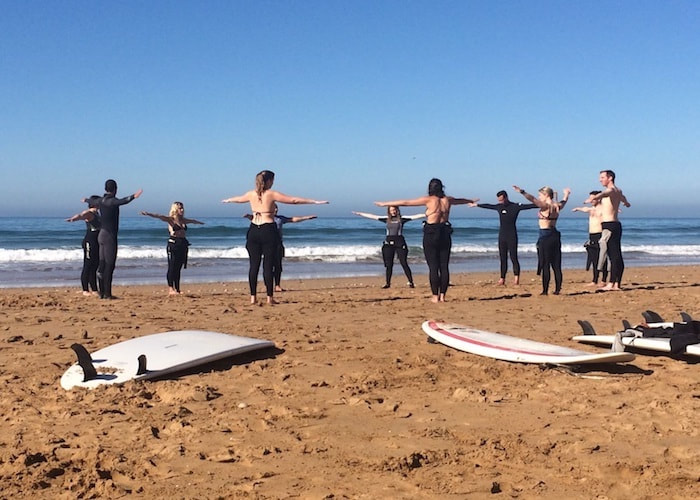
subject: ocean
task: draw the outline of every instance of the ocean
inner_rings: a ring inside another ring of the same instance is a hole
[[[285,256],[283,279],[368,276],[383,276],[381,245],[384,235],[384,224],[357,216],[324,218],[284,225]],[[61,218],[0,218],[0,288],[73,286],[79,288],[82,263],[81,241],[85,230],[84,222],[67,223]],[[198,217],[205,225],[190,225],[187,236],[191,244],[187,269],[183,271],[182,283],[247,281],[248,263],[245,240],[248,223],[247,219],[231,217]],[[623,251],[626,267],[661,265],[700,264],[700,218],[623,218]],[[123,217],[120,222],[118,261],[114,277],[114,285],[165,283],[167,225],[150,217]],[[489,211],[488,216],[473,218],[453,218],[453,246],[450,268],[452,272],[491,271],[498,278],[499,264],[497,247],[498,217]],[[586,256],[583,245],[587,238],[587,214],[565,214],[557,224],[562,236],[563,268],[585,268]],[[523,271],[536,270],[537,223],[534,210],[521,213],[518,223],[520,260]],[[409,261],[414,274],[427,274],[422,249],[422,226],[419,220],[406,223],[404,233],[410,248]],[[397,261],[394,268],[394,282],[403,283],[403,273]]]

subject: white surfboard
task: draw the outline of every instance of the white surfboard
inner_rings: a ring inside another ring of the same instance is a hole
[[[624,346],[634,348],[667,353],[671,352],[670,342],[670,338],[644,337],[621,337],[620,340]],[[612,346],[615,340],[615,335],[580,335],[572,337],[573,340],[583,343],[605,346]],[[700,343],[686,346],[685,354],[693,356],[700,356]],[[663,323],[658,323],[653,326],[663,325]]]
[[[425,321],[422,326],[425,333],[434,340],[448,346],[465,352],[507,361],[526,363],[578,364],[631,362],[635,357],[633,353],[623,352],[592,353],[571,348],[476,329],[460,325],[433,321]]]
[[[207,331],[186,330],[188,331],[173,331],[143,336],[118,343],[90,353],[79,343],[71,346],[78,356],[79,362],[68,368],[61,378],[60,385],[67,390],[76,387],[94,388],[106,384],[118,384],[134,379],[148,379],[158,377],[243,353],[274,346],[274,342],[252,338]]]

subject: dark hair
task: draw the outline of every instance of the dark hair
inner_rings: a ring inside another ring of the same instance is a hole
[[[389,219],[393,219],[395,217],[392,217],[391,212],[391,208],[395,208],[397,212],[396,217],[396,218],[400,219],[401,217],[400,207],[399,207],[395,205],[389,205],[391,206],[387,206],[387,215]]]
[[[428,188],[428,195],[432,196],[436,196],[439,198],[445,197],[444,186],[441,180],[436,178],[430,180]]]
[[[96,195],[92,195],[86,200],[88,204],[88,207],[91,208],[98,207],[99,205],[99,200],[103,197]]]
[[[502,196],[506,198],[508,198],[508,194],[507,193],[505,190],[500,190],[496,195],[497,197],[501,197]]]
[[[589,193],[589,195],[590,195],[594,196],[601,193],[602,192],[598,190],[594,190]]]
[[[615,175],[614,171],[610,170],[601,170],[600,173],[604,173],[609,177],[611,177],[613,182],[615,181]]]
[[[116,193],[117,191],[117,184],[115,180],[111,179],[110,179],[105,182],[105,191],[109,193]]]

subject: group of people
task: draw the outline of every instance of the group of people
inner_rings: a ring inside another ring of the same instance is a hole
[[[449,220],[451,206],[465,205],[498,211],[500,219],[498,244],[500,261],[500,286],[505,284],[509,257],[513,265],[514,284],[519,284],[518,238],[516,224],[519,213],[523,210],[538,208],[539,235],[537,243],[538,272],[542,277],[542,295],[548,295],[552,272],[554,276],[554,294],[559,294],[562,288],[561,239],[556,223],[571,194],[568,188],[563,189],[563,196],[560,201],[551,187],[539,188],[537,198],[515,184],[512,188],[526,198],[530,203],[515,203],[510,201],[505,190],[497,193],[498,204],[480,204],[478,199],[447,196],[441,179],[433,178],[429,182],[427,195],[416,198],[375,202],[376,206],[387,207],[387,216],[358,212],[353,214],[386,223],[386,235],[382,248],[386,279],[383,288],[391,287],[394,257],[398,257],[411,288],[415,287],[408,261],[408,248],[402,231],[407,222],[423,218],[423,249],[429,272],[429,280],[433,302],[443,302],[450,283],[449,265],[453,229]],[[289,217],[278,215],[278,204],[325,204],[329,202],[288,195],[272,189],[275,177],[273,171],[263,170],[256,175],[255,188],[241,195],[223,199],[222,203],[249,203],[252,213],[243,215],[251,221],[246,236],[246,247],[249,257],[249,284],[251,305],[256,302],[258,275],[262,264],[267,303],[274,304],[274,291],[282,291],[280,283],[284,253],[282,226],[287,223],[315,219],[315,215]],[[111,283],[116,261],[120,206],[131,202],[142,194],[142,189],[125,198],[116,198],[117,184],[112,178],[105,183],[105,194],[84,199],[89,208],[67,219],[71,222],[81,220],[86,221],[86,233],[83,240],[84,260],[81,282],[84,294],[98,293],[101,298],[112,299]],[[615,172],[603,169],[599,178],[604,190],[592,191],[584,203],[592,205],[572,209],[589,214],[588,268],[593,267],[593,285],[607,278],[606,261],[610,261],[610,278],[603,289],[619,291],[624,267],[621,249],[622,227],[618,219],[620,205],[631,206],[622,192],[615,184]],[[159,219],[168,224],[169,236],[167,246],[168,265],[167,280],[170,294],[179,294],[181,270],[186,267],[189,243],[186,238],[187,224],[205,224],[184,216],[184,204],[174,201],[168,215],[164,215],[142,211],[142,215]],[[399,208],[405,206],[425,206],[425,214],[402,216]]]

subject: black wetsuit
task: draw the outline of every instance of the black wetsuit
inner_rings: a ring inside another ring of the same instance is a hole
[[[607,251],[610,262],[610,283],[620,283],[624,270],[624,262],[621,249],[622,226],[619,221],[602,222],[602,229],[610,231],[610,237],[607,243]]]
[[[561,267],[561,239],[559,231],[555,228],[539,229],[539,238],[537,242],[538,262],[538,274],[541,273],[543,290],[541,295],[547,295],[551,278],[550,269],[554,272],[555,284],[555,290],[554,294],[559,294],[561,290],[563,278]]]
[[[99,253],[98,236],[100,229],[100,219],[99,214],[94,212],[92,220],[86,220],[86,232],[82,241],[82,245],[84,256],[83,266],[81,274],[81,283],[83,291],[87,292],[91,290],[98,291],[97,280],[97,272],[99,264]]]
[[[601,258],[600,245],[600,240],[603,233],[589,233],[589,240],[586,244],[587,257],[586,270],[589,270],[592,266],[593,274],[593,283],[598,283],[602,274],[603,283],[607,281],[608,272],[607,263],[607,254],[603,255],[604,262],[602,264],[599,270],[599,258]]]
[[[188,249],[190,244],[185,237],[181,237],[169,236],[167,247],[168,265],[167,277],[168,286],[180,293],[180,286],[181,270],[187,267]],[[173,233],[181,230],[186,231],[188,226],[173,225],[172,227]]]
[[[498,243],[500,262],[501,279],[505,279],[508,267],[508,254],[512,262],[514,275],[519,277],[520,271],[520,266],[518,258],[518,237],[516,223],[520,211],[538,207],[534,204],[526,204],[509,202],[502,204],[477,204],[478,207],[487,209],[498,210],[500,222]]]
[[[99,265],[97,275],[101,298],[109,299],[112,298],[112,278],[116,263],[118,242],[119,216],[119,206],[132,202],[135,198],[133,194],[124,198],[117,198],[111,193],[107,193],[99,200],[99,204],[102,226],[98,236],[99,248]]]
[[[452,242],[451,237],[453,230],[449,222],[443,223],[424,223],[423,248],[426,260],[429,270],[429,278],[431,289],[433,295],[445,294],[449,286],[449,262]]]
[[[382,247],[382,254],[385,267],[386,286],[390,285],[393,272],[394,257],[397,256],[410,285],[413,285],[412,273],[407,261],[408,249],[405,239],[402,233],[404,224],[413,219],[407,218],[390,218],[386,216],[377,218],[380,222],[386,223],[386,237]]]
[[[276,224],[273,222],[258,225],[251,223],[247,233],[246,250],[248,251],[250,264],[249,273],[249,284],[251,297],[256,295],[257,285],[257,280],[261,261],[263,261],[263,278],[266,288],[267,296],[272,297],[274,292],[274,277],[273,272],[278,252],[280,237]]]

